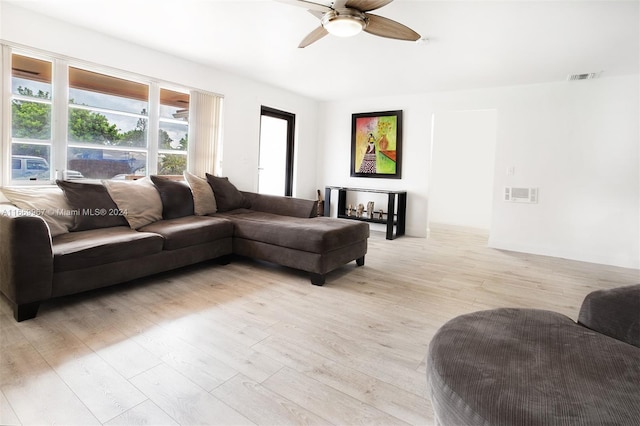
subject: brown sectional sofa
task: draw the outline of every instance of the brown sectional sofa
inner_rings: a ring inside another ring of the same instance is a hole
[[[161,219],[135,229],[125,225],[66,232],[52,236],[52,226],[39,214],[19,209],[10,203],[0,204],[0,290],[12,305],[16,322],[35,317],[40,303],[49,299],[124,282],[211,259],[220,259],[222,263],[228,263],[229,255],[238,254],[310,272],[312,284],[324,285],[325,274],[353,260],[362,266],[367,249],[368,224],[332,218],[316,217],[316,201],[241,192],[244,207],[228,209],[207,215],[188,214],[184,216]]]

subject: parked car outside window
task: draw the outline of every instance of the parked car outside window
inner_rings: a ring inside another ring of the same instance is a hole
[[[50,178],[49,165],[46,159],[37,156],[15,155],[12,158],[12,180],[49,180]]]
[[[50,167],[46,159],[37,156],[17,155],[12,155],[12,180],[51,180]],[[61,178],[65,179],[80,179],[84,177],[80,172],[71,170],[63,170]]]

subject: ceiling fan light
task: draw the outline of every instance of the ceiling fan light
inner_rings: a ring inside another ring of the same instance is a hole
[[[330,34],[341,37],[349,37],[357,35],[366,27],[368,22],[365,14],[357,10],[347,8],[345,9],[335,10],[325,13],[322,19],[322,25]]]
[[[329,20],[323,24],[324,27],[330,34],[341,37],[349,37],[354,36],[358,34],[363,30],[364,26],[364,21],[348,16],[339,16],[331,20]]]

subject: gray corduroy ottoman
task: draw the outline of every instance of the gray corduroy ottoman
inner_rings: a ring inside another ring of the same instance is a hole
[[[595,292],[587,296],[580,311],[580,324],[559,313],[530,309],[496,309],[459,316],[442,326],[431,341],[427,362],[428,385],[437,422],[443,425],[640,425],[640,305],[640,285],[617,289]],[[602,316],[607,317],[608,330],[599,329]]]

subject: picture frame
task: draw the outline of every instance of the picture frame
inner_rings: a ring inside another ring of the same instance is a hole
[[[398,110],[391,111],[360,113],[352,114],[351,155],[351,177],[382,178],[401,178],[402,128],[403,110]]]

